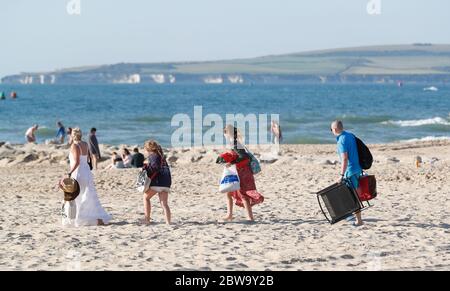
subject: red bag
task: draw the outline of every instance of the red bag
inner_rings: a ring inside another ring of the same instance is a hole
[[[369,176],[363,176],[360,178],[359,185],[357,192],[359,197],[362,202],[369,201],[377,197],[377,184],[375,176]]]

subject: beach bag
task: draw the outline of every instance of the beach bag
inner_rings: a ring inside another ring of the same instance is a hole
[[[373,157],[369,149],[359,138],[355,136],[357,147],[360,165],[363,170],[368,170],[372,167],[373,161]]]
[[[237,169],[235,165],[232,166],[224,169],[223,175],[220,181],[219,191],[222,193],[227,193],[236,191],[240,190],[240,180],[238,174]]]
[[[377,192],[377,182],[375,176],[371,175],[361,176],[359,183],[359,186],[357,190],[358,195],[361,201],[363,202],[372,200],[377,197],[378,193]]]
[[[74,220],[76,217],[77,208],[76,203],[73,199],[72,201],[66,201],[63,203],[62,210],[62,216],[63,220]]]
[[[250,167],[253,174],[255,175],[259,174],[262,170],[260,164],[260,163],[256,157],[247,149],[249,148],[245,148],[246,151],[250,159]]]
[[[151,179],[152,178],[148,177],[148,173],[146,168],[143,168],[140,172],[137,177],[136,186],[137,191],[140,193],[145,193],[149,190],[151,183]]]

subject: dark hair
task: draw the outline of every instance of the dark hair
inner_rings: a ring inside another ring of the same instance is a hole
[[[133,152],[138,153],[139,153],[139,149],[138,148],[134,148],[133,151]]]
[[[93,133],[94,133],[98,130],[95,128],[91,128],[90,132]]]
[[[123,151],[124,151],[126,155],[130,155],[130,151],[126,148],[124,148]]]

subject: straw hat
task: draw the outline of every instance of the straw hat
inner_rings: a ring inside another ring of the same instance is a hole
[[[71,201],[75,200],[78,196],[80,192],[80,188],[79,184],[75,179],[71,178],[65,178],[60,184],[61,189],[64,193],[64,200],[67,201]]]

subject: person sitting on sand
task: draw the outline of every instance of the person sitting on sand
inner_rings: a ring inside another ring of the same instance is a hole
[[[111,163],[108,167],[104,168],[107,170],[114,169],[125,169],[122,157],[117,154],[117,152],[113,152],[111,158]]]
[[[337,147],[339,156],[341,160],[342,165],[341,170],[341,175],[338,181],[338,183],[344,182],[344,180],[348,182],[350,186],[356,190],[359,186],[359,180],[362,173],[362,169],[359,162],[359,158],[357,145],[355,136],[352,134],[344,130],[344,126],[342,121],[336,120],[331,125],[331,130],[333,134],[337,137]],[[355,213],[356,221],[353,226],[359,226],[363,225],[362,217],[360,212]]]
[[[168,203],[168,196],[170,192],[172,181],[170,168],[166,160],[161,146],[155,141],[152,140],[145,142],[144,147],[148,155],[148,164],[146,167],[148,175],[151,179],[150,189],[145,193],[143,198],[145,215],[143,223],[148,225],[151,221],[151,198],[158,194],[160,202],[164,212],[166,222],[169,226],[171,223],[171,212]]]
[[[91,159],[93,168],[97,170],[98,168],[98,162],[101,158],[100,150],[98,141],[96,135],[97,130],[96,128],[92,128],[90,132],[88,143],[89,145],[89,151],[91,155]]]
[[[131,163],[131,166],[134,168],[142,168],[144,165],[145,158],[143,154],[140,153],[138,148],[134,148],[133,152],[134,152]]]
[[[62,122],[58,121],[57,124],[58,129],[56,135],[56,141],[61,144],[64,144],[64,142],[66,135],[65,127],[63,126]]]
[[[122,157],[123,163],[125,168],[131,168],[132,166],[132,158],[133,158],[130,152],[127,148],[124,148],[122,151]]]
[[[242,139],[238,129],[231,125],[227,125],[224,130],[224,135],[227,141],[231,143],[232,147],[231,151],[223,154],[217,159],[216,163],[221,164],[226,164],[227,168],[232,165],[236,165],[240,182],[240,190],[233,192],[227,194],[227,215],[222,221],[233,221],[233,200],[236,205],[240,207],[244,207],[247,213],[247,217],[249,221],[254,221],[254,218],[252,208],[253,206],[264,202],[264,198],[256,189],[254,176],[250,166],[250,158],[242,144]]]
[[[36,143],[36,138],[35,133],[38,129],[40,127],[36,124],[35,124],[26,131],[25,136],[27,143]]]

